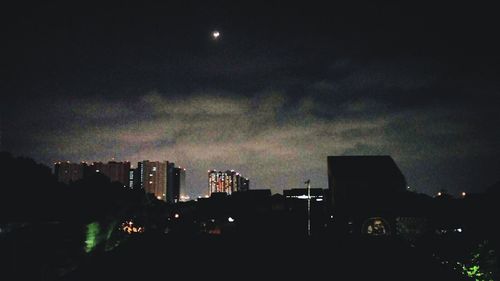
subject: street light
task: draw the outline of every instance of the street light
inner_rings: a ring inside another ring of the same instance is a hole
[[[304,182],[307,186],[307,208],[308,218],[307,231],[309,237],[311,234],[311,230],[310,213],[310,202],[311,198],[310,193],[310,179],[308,179],[308,180]]]

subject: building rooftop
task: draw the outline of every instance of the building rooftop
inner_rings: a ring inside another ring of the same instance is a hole
[[[403,183],[405,182],[404,177],[399,168],[391,157],[383,155],[384,156],[328,156],[328,163],[330,176],[336,179],[348,178],[353,180],[353,178],[371,180],[397,180]]]

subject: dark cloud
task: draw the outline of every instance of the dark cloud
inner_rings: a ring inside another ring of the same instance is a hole
[[[300,186],[304,179],[311,178],[315,187],[326,187],[326,156],[346,154],[391,154],[402,168],[411,186],[428,194],[444,187],[452,191],[475,190],[497,180],[499,145],[497,99],[500,92],[497,76],[499,69],[498,42],[494,38],[496,17],[488,7],[451,5],[375,4],[291,5],[271,1],[240,4],[225,2],[206,4],[188,2],[150,6],[146,4],[103,5],[97,10],[91,4],[73,5],[38,4],[28,7],[14,5],[8,18],[6,48],[2,72],[7,79],[2,84],[2,148],[49,164],[56,160],[107,160],[113,157],[134,162],[145,159],[174,161],[187,169],[191,196],[206,193],[206,169],[238,169],[251,178],[252,187],[280,189]],[[222,32],[221,40],[213,42],[208,35],[215,27]]]

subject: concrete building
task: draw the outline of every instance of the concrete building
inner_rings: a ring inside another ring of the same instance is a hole
[[[167,171],[168,161],[159,162],[161,161],[151,161],[145,160],[138,163],[138,167],[140,178],[140,185],[143,190],[147,193],[154,194],[155,197],[160,200],[166,201],[167,195]]]
[[[67,184],[82,179],[84,175],[86,164],[84,163],[72,163],[67,161],[65,162],[58,162],[54,163],[54,173],[58,181]]]
[[[134,174],[133,184],[134,188],[142,188],[147,193],[153,194],[158,199],[170,203],[175,203],[179,201],[181,190],[185,189],[185,173],[186,169],[175,167],[174,162],[162,161],[153,161],[143,160],[145,161],[139,162]]]
[[[208,191],[210,196],[213,193],[225,193],[229,195],[234,192],[243,191],[249,191],[249,180],[233,170],[222,171],[212,170],[208,170]]]
[[[405,178],[393,159],[389,156],[328,156],[328,181],[331,199],[331,211],[338,225],[352,233],[362,233],[376,235],[387,235],[395,232],[395,220],[400,210],[399,205],[406,191],[407,186]]]
[[[105,175],[109,178],[111,182],[117,182],[121,183],[125,187],[129,187],[130,183],[129,182],[130,174],[129,176],[130,170],[130,162],[126,161],[127,162],[121,162],[111,161],[107,163],[97,162],[91,163],[87,168],[89,173],[101,173]]]

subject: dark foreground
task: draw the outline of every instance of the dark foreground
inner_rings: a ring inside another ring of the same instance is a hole
[[[213,237],[181,238],[155,234],[145,235],[135,237],[113,251],[96,254],[63,280],[167,280],[171,278],[184,278],[188,279],[201,278],[208,280],[233,280],[242,278],[246,280],[264,280],[269,278],[315,280],[464,280],[462,276],[439,264],[431,257],[410,246],[406,243],[398,240],[373,239],[346,237],[337,239],[326,237],[311,239],[303,238],[271,240],[263,238]]]

